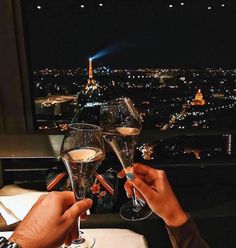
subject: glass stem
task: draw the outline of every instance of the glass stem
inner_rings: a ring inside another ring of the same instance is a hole
[[[137,212],[140,211],[141,207],[142,209],[141,205],[140,205],[135,193],[137,193],[134,191],[136,191],[134,187],[133,189],[133,194],[132,198],[133,206],[133,210]]]
[[[73,244],[79,245],[85,242],[85,239],[81,237],[80,232],[80,218],[79,216],[77,220],[78,230],[78,238],[77,239],[72,241],[72,245]],[[75,247],[80,247],[78,246],[77,246]]]
[[[81,218],[80,215],[77,220],[78,230],[78,240],[80,240],[81,239],[80,234]]]

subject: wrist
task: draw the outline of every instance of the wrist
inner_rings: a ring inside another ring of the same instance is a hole
[[[185,213],[182,209],[172,213],[165,218],[163,218],[164,221],[167,226],[174,227],[178,227],[182,225],[188,220],[188,216],[187,213]]]
[[[18,236],[13,233],[13,234],[9,239],[9,241],[13,242],[18,244],[20,248],[25,248],[25,245],[24,245],[22,240],[21,237]]]

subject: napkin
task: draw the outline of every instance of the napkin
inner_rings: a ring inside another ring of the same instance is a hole
[[[11,196],[0,196],[0,212],[2,216],[5,220],[8,226],[9,225],[15,223],[24,219],[24,218],[41,195],[46,194],[48,193],[46,192],[32,192],[28,193]]]
[[[10,212],[12,211],[8,209],[1,203],[3,202],[0,202],[0,213],[3,218],[8,226],[9,225],[16,223],[20,221],[14,214],[15,213]]]

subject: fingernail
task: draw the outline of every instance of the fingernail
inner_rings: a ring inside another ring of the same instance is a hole
[[[92,205],[93,203],[92,199],[88,198],[83,199],[85,200],[87,204]]]
[[[127,193],[129,192],[126,192],[127,198],[130,198],[129,194]]]
[[[134,179],[134,174],[130,172],[129,171],[126,175],[127,179],[131,181]]]

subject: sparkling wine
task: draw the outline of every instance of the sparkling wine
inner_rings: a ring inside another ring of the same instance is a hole
[[[109,143],[112,149],[113,149],[121,163],[123,167],[123,168],[127,168],[133,164],[135,147],[135,140],[136,136],[141,132],[138,128],[126,127],[116,127],[115,131],[104,132],[104,136],[105,140]]]
[[[102,149],[90,147],[84,147],[82,148],[65,152],[62,156],[62,158],[67,167],[67,170],[72,183],[72,188],[76,195],[78,201],[84,198],[86,193],[86,189],[87,189],[90,183],[90,180],[92,180],[92,177],[95,173],[98,167],[103,160],[105,156],[104,152]]]

